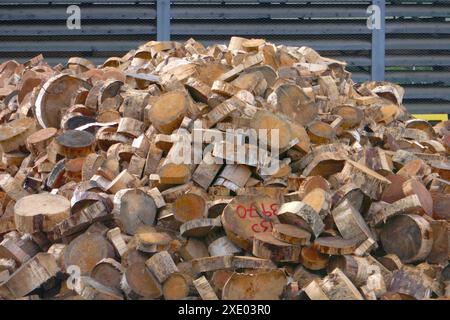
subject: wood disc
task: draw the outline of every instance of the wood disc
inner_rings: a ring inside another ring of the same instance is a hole
[[[30,118],[20,118],[7,123],[0,126],[0,145],[4,153],[17,150],[20,146],[25,145],[26,140],[36,129],[36,125],[34,119]]]
[[[37,231],[51,231],[55,225],[69,217],[70,213],[70,201],[63,196],[43,193],[41,194],[35,194],[24,197],[17,201],[14,207],[15,223],[18,230],[23,233],[33,233]]]
[[[162,294],[162,288],[158,281],[151,273],[146,267],[145,262],[137,262],[128,266],[123,276],[122,281],[122,290],[126,293],[129,298],[134,299],[145,298],[154,299],[159,298]]]
[[[144,192],[138,189],[124,189],[117,192],[114,198],[114,213],[117,221],[120,226],[122,231],[133,236],[139,226],[143,224],[152,225],[155,221],[157,209],[153,198]]]
[[[313,190],[317,188],[320,188],[327,192],[331,191],[330,190],[330,185],[328,181],[324,178],[321,176],[309,176],[302,182],[299,189],[299,193],[300,199],[303,199],[303,197]]]
[[[364,117],[364,113],[362,110],[352,106],[341,106],[334,108],[332,112],[337,115],[342,117],[343,121],[342,120],[341,127],[344,129],[351,129],[359,125],[363,119]]]
[[[222,300],[279,300],[287,283],[286,275],[280,270],[273,270],[266,272],[259,272],[254,274],[244,273],[234,273],[225,284],[222,291]]]
[[[380,235],[380,239],[384,250],[390,254],[396,254],[401,260],[404,263],[419,261],[425,259],[432,249],[433,236],[431,227],[427,220],[420,216],[416,215],[402,215],[395,216],[388,220],[381,230]]]
[[[183,223],[187,222],[191,220],[205,218],[207,215],[207,207],[206,202],[204,198],[196,194],[192,193],[188,193],[178,197],[174,204],[174,216],[178,221]]]
[[[209,218],[202,218],[200,219],[196,219],[190,220],[186,222],[180,226],[180,234],[185,237],[204,237],[215,228],[221,227],[220,218],[211,219]]]
[[[160,96],[150,109],[148,115],[149,119],[154,127],[160,132],[166,134],[171,134],[181,123],[188,110],[189,102],[184,92],[173,91]]]
[[[115,255],[113,246],[100,233],[94,232],[91,233],[87,232],[76,238],[69,244],[64,253],[64,262],[66,270],[69,266],[74,265],[79,267],[82,274],[89,274],[93,269],[102,259],[109,258],[114,258]]]
[[[45,152],[47,146],[48,146],[55,136],[57,132],[57,128],[48,127],[50,128],[45,128],[37,131],[32,134],[27,138],[26,143],[28,150],[34,154],[35,155],[37,155],[43,152]]]
[[[356,239],[344,239],[340,237],[323,237],[315,239],[314,243],[318,250],[323,254],[336,255],[352,254],[358,246],[360,241]]]
[[[275,238],[281,241],[295,245],[304,245],[309,243],[311,237],[310,233],[296,226],[287,224],[275,224],[272,229],[272,233]]]
[[[252,121],[252,125],[253,129],[258,130],[267,130],[267,138],[262,135],[258,138],[264,139],[264,141],[269,147],[273,146],[274,147],[278,146],[279,149],[285,149],[289,144],[292,139],[292,132],[289,123],[281,118],[277,115],[266,110],[262,110],[257,112],[254,117]],[[272,141],[272,130],[278,130],[278,141]]]
[[[120,263],[113,259],[107,258],[102,260],[98,263],[96,265],[91,272],[91,278],[102,284],[106,286],[120,291],[121,289],[120,284],[122,276],[124,270]]]
[[[302,125],[308,125],[317,115],[317,110],[315,105],[312,101],[299,86],[291,84],[284,84],[277,87],[271,95],[273,95],[273,100],[270,100],[272,105],[273,105],[280,111],[296,122]]]
[[[272,229],[272,223],[278,221],[276,216],[279,204],[278,201],[266,196],[236,196],[225,208],[221,217],[222,224],[227,235],[234,244],[248,251],[251,251],[253,244],[253,238],[256,233],[265,232],[270,232]],[[257,214],[259,209],[261,214]]]
[[[72,95],[82,88],[90,89],[91,86],[84,80],[73,75],[62,73],[47,80],[40,90],[36,99],[35,105],[36,107],[36,118],[43,129],[49,127],[59,128],[60,124],[61,118],[65,111],[70,106]]]
[[[329,259],[329,255],[323,254],[319,252],[317,248],[313,245],[308,247],[303,247],[301,251],[300,261],[305,268],[312,270],[319,270],[323,269],[327,266]]]
[[[61,135],[56,138],[57,148],[57,152],[65,157],[70,159],[79,157],[83,157],[87,155],[92,152],[92,149],[95,143],[95,136],[86,131],[68,130]]]
[[[162,289],[165,300],[180,300],[186,298],[192,291],[192,278],[185,274],[177,272],[170,275],[168,279],[164,283]]]
[[[300,246],[294,245],[281,241],[274,237],[271,232],[265,232],[261,233],[255,234],[253,241],[253,248],[252,252],[254,256],[261,258],[268,259],[279,262],[298,262],[299,260],[301,248]]]
[[[335,130],[328,124],[324,122],[318,121],[314,121],[308,125],[306,130],[310,138],[310,141],[315,144],[327,144],[333,141],[335,137]]]
[[[429,216],[433,216],[433,201],[432,197],[430,193],[422,183],[415,179],[410,179],[402,184],[402,189],[406,197],[407,196],[415,194],[418,197],[423,209],[424,213]]]

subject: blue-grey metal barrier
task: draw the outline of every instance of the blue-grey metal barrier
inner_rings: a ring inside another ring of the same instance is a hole
[[[371,67],[371,72],[372,80],[377,81],[383,81],[385,74],[385,44],[386,36],[385,38],[386,28],[386,0],[373,0],[373,6],[380,11],[376,13],[380,16],[375,17],[379,20],[379,25],[372,26],[372,47],[371,54],[372,58]]]
[[[170,10],[170,0],[157,0],[157,40],[160,41],[166,41],[170,40],[170,17],[171,19]]]

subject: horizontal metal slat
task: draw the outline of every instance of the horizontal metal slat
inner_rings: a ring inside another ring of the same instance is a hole
[[[114,20],[118,19],[123,20],[146,19],[156,19],[156,6],[152,4],[137,4],[133,5],[115,4],[117,5],[111,4],[110,5],[80,6],[82,22],[85,22],[89,20]],[[32,21],[46,21],[50,22],[55,21],[66,21],[69,16],[66,5],[55,5],[41,6],[37,5],[17,6],[4,6],[0,4],[0,21],[20,21],[24,20],[28,25]]]
[[[414,113],[437,114],[450,114],[450,108],[448,103],[442,102],[441,103],[437,102],[427,102],[429,101],[422,102],[408,101],[408,100],[404,103],[407,109],[410,113]]]
[[[385,75],[387,81],[388,81],[400,84],[441,84],[450,85],[450,72],[425,71],[388,71]]]

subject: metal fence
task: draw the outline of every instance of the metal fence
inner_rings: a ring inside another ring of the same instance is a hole
[[[406,87],[406,105],[412,113],[450,113],[450,0],[407,1],[399,0],[277,0],[173,0],[143,1],[133,0],[0,0],[0,61],[8,59],[25,60],[41,52],[52,63],[64,62],[70,56],[81,56],[89,58],[95,63],[102,63],[108,56],[118,56],[146,41],[157,38],[181,41],[193,37],[205,44],[217,42],[226,44],[232,35],[248,37],[261,37],[278,44],[311,46],[325,55],[347,61],[356,81],[384,78],[389,81],[397,82]],[[81,30],[66,28],[67,6],[77,4],[81,9]],[[383,17],[381,28],[372,30],[367,27],[368,7],[375,4],[381,7]]]

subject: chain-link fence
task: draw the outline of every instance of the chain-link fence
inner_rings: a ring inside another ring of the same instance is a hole
[[[182,41],[192,37],[205,44],[218,43],[227,43],[231,36],[258,37],[279,44],[300,46],[307,45],[319,50],[323,55],[347,61],[354,78],[358,82],[371,79],[375,65],[385,66],[385,79],[399,83],[406,87],[406,104],[409,110],[415,113],[450,113],[450,0],[433,0],[423,1],[347,0],[336,1],[316,0],[173,0],[146,1],[112,0],[3,0],[0,4],[0,60],[13,59],[22,61],[42,52],[50,63],[64,62],[70,56],[81,56],[89,58],[95,63],[102,63],[107,57],[120,55],[144,42],[169,34],[172,40]],[[374,5],[385,5],[385,29],[368,28],[368,18],[378,14]],[[75,13],[67,10],[69,5],[77,5],[80,9],[80,28],[70,28],[67,19]],[[163,3],[170,3],[169,13],[162,7]]]

